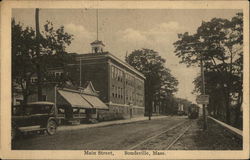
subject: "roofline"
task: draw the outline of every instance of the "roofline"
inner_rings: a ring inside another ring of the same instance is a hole
[[[141,76],[145,81],[146,78],[142,73],[138,71],[133,67],[127,63],[121,60],[112,54],[108,52],[105,53],[107,54],[98,54],[99,56],[102,55],[100,56],[111,58],[116,61],[121,63],[121,64],[137,74],[137,75]],[[78,55],[80,56],[76,58],[83,59],[85,58],[81,58],[83,57],[81,56],[85,54],[80,54],[82,55]],[[87,54],[90,55],[92,54]]]
[[[79,90],[72,89],[66,88],[62,88],[58,89],[59,92],[59,90],[63,91],[71,92],[80,94],[85,95],[89,95],[98,97],[98,94],[97,93],[91,94],[86,92],[84,87],[83,89],[82,87],[83,92],[82,92]]]
[[[29,105],[33,105],[38,104],[36,105],[45,104],[50,105],[54,105],[54,103],[53,102],[43,101],[35,101],[37,102],[31,102],[26,104]]]
[[[112,58],[121,63],[125,66],[132,70],[133,71],[137,74],[140,75],[143,79],[147,79],[146,78],[144,75],[143,73],[142,75],[142,73],[138,71],[133,67],[127,63],[121,60],[112,54],[110,52],[109,55],[111,55]]]

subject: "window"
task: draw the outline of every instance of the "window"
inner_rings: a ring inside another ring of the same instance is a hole
[[[120,98],[120,87],[118,87],[118,98]]]
[[[128,80],[128,75],[126,73],[125,78],[125,82],[127,86]]]
[[[86,110],[85,109],[81,109],[80,108],[79,113],[82,114],[86,113]]]
[[[113,65],[111,68],[112,76],[113,79],[115,76],[115,70],[113,69],[115,69]]]
[[[112,95],[114,98],[115,94],[115,87],[116,86],[112,85]]]
[[[73,108],[73,114],[78,114],[79,112],[79,108]]]
[[[121,93],[122,88],[121,87],[119,91],[120,97],[121,99],[122,91]]]
[[[127,101],[128,99],[128,93],[126,88],[125,90],[125,97]]]
[[[117,72],[118,70],[117,76],[117,80],[120,81],[120,74],[121,72],[118,68]]]
[[[120,74],[121,78],[121,82],[122,82],[123,74],[122,70],[121,72],[121,76]]]
[[[42,101],[47,101],[47,96],[46,95],[42,95]]]
[[[118,71],[116,67],[115,70],[115,78],[114,76],[115,80],[117,77]]]
[[[123,89],[121,87],[121,98],[123,98],[123,92],[122,91]]]
[[[118,89],[119,88],[115,87],[115,97],[117,98]]]
[[[51,105],[37,105],[39,106],[35,105],[29,105],[25,106],[25,114],[29,115],[32,114],[45,114],[50,113],[53,106]]]
[[[31,79],[31,83],[36,83],[37,81],[37,77],[32,77]]]
[[[63,108],[58,108],[58,114],[64,114],[65,113],[65,109]]]

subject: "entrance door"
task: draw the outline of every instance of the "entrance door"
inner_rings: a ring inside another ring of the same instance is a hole
[[[130,110],[130,118],[132,118],[133,112],[131,107]]]

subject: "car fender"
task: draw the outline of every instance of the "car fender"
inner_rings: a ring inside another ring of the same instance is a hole
[[[56,122],[56,123],[58,127],[59,123],[58,120],[54,117],[50,117],[47,122],[47,123],[52,120]]]

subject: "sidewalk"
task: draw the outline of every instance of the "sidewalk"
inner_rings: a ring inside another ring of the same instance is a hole
[[[197,122],[194,122],[189,130],[171,147],[171,150],[242,150],[243,148],[242,142],[243,143],[242,139],[237,137],[233,134],[227,130],[226,130],[224,126],[223,126],[217,122],[209,118],[207,120],[207,130],[203,131],[203,121],[202,119],[194,120]]]
[[[94,124],[85,124],[75,125],[71,125],[65,126],[67,125],[61,126],[59,126],[57,131],[59,132],[62,131],[76,130],[90,128],[106,126],[112,125],[123,124],[135,122],[139,121],[143,121],[148,120],[148,117],[134,117],[136,118],[121,120],[117,120],[111,121],[101,122]],[[154,116],[150,118],[152,119],[156,119],[165,118],[169,116]]]

